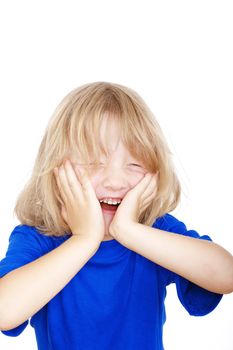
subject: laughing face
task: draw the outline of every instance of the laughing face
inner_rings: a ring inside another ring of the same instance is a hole
[[[103,214],[105,223],[105,235],[104,240],[109,240],[114,238],[109,233],[109,226],[116,212],[117,207],[128,191],[137,185],[147,172],[142,163],[138,160],[133,158],[120,139],[118,134],[116,125],[113,121],[110,128],[105,125],[101,125],[101,136],[109,139],[108,140],[107,144],[111,146],[108,159],[104,155],[99,159],[99,163],[94,165],[90,172],[90,180],[95,191],[97,197],[101,204]]]

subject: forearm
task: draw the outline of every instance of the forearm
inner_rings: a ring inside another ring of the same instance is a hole
[[[152,261],[172,271],[198,285],[206,289],[221,294],[233,292],[233,258],[230,253],[220,246],[212,242],[185,236],[160,230],[137,223],[133,223],[132,225],[121,228],[121,243],[130,249]]]
[[[93,243],[90,243],[90,241],[81,239],[77,236],[73,236],[57,248],[36,260],[9,273],[0,279],[0,329],[11,329],[21,324],[39,310],[54,297],[57,293],[63,289],[66,285],[77,273],[91,257],[99,247]]]

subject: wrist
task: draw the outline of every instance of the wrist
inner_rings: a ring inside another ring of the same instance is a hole
[[[122,244],[126,246],[130,240],[132,235],[133,235],[135,224],[137,225],[137,223],[131,222],[124,222],[124,224],[115,223],[117,224],[115,224],[110,226],[109,231],[112,236],[118,241]]]
[[[98,249],[100,244],[100,241],[98,241],[92,237],[75,234],[70,237],[71,240],[78,244],[83,244],[86,248],[90,249],[93,253],[93,256]]]

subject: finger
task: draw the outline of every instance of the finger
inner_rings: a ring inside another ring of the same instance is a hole
[[[150,205],[151,205],[156,196],[154,193],[148,197],[147,198],[142,204],[141,208],[140,209],[141,213],[142,212],[148,208],[149,206]]]
[[[145,191],[141,197],[141,211],[144,211],[152,202],[155,198],[157,193],[157,175],[153,175],[153,176]]]
[[[59,175],[59,170],[56,166],[56,168],[54,168],[54,173],[56,182],[59,192],[60,196],[59,194],[58,198],[59,201],[62,205],[64,200],[65,202],[66,200],[67,199],[64,191],[63,192],[63,187],[62,187]]]
[[[145,175],[133,189],[133,191],[137,193],[137,195],[140,195],[141,196],[144,192],[151,180],[151,175],[150,173],[146,173]]]
[[[68,200],[72,200],[73,199],[73,195],[67,178],[66,171],[63,165],[61,165],[61,166],[58,170],[58,177],[60,184],[62,199],[63,199],[66,204]]]
[[[149,197],[152,195],[153,196],[155,196],[157,191],[157,180],[158,176],[157,174],[153,174],[148,184],[147,184],[141,197],[142,199],[142,201],[144,201]]]
[[[73,166],[73,168],[76,175],[81,185],[83,185],[83,182],[85,182],[87,174],[86,170],[80,166],[74,163],[72,164]]]
[[[151,173],[147,173],[141,181],[137,184],[133,190],[138,198],[140,198],[140,200],[142,203],[147,196],[148,196],[148,192],[150,191],[150,185],[153,180],[153,175]],[[149,191],[148,189],[149,187]]]
[[[82,197],[82,188],[78,178],[77,177],[74,168],[69,160],[66,160],[64,166],[66,173],[67,182],[72,193],[74,197],[78,198]]]
[[[87,171],[84,169],[77,166],[79,165],[75,164],[74,167],[75,172],[78,178],[84,192],[85,193],[87,193],[93,197],[94,195],[96,198],[95,192],[92,185],[90,180],[89,179]]]
[[[61,212],[62,217],[67,224],[68,222],[68,220],[67,211],[64,205],[62,203]]]

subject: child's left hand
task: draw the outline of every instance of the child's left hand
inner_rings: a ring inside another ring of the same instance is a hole
[[[128,224],[138,222],[140,216],[146,209],[150,205],[152,201],[155,197],[157,192],[157,183],[158,171],[156,174],[148,173],[144,176],[136,186],[128,192],[117,209],[113,219],[109,227],[109,232],[111,236],[120,241],[120,236],[121,228],[126,227]]]

